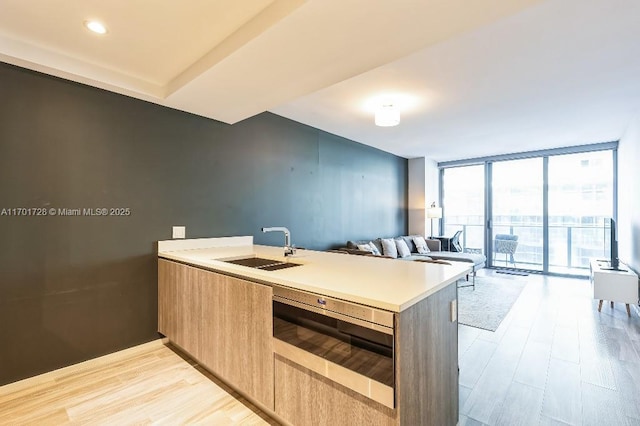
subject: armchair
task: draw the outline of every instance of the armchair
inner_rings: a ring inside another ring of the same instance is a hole
[[[495,267],[496,257],[497,253],[505,254],[505,266],[508,266],[508,262],[512,263],[514,268],[516,265],[514,258],[514,254],[517,248],[518,242],[518,236],[509,234],[496,234],[494,241],[494,246],[493,255],[494,265]]]

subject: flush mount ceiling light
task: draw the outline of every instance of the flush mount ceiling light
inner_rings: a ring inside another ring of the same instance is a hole
[[[98,21],[92,20],[88,20],[84,22],[84,26],[89,30],[95,33],[100,34],[106,34],[107,30],[106,26]]]
[[[400,112],[397,106],[389,102],[385,102],[379,107],[377,109],[375,113],[375,125],[383,127],[389,127],[398,125],[400,121]]]

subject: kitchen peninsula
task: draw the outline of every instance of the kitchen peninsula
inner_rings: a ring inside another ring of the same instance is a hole
[[[158,331],[208,369],[277,419],[295,425],[329,424],[454,425],[458,422],[457,311],[457,281],[471,271],[468,263],[437,264],[394,260],[306,250],[299,250],[295,256],[284,256],[283,248],[254,245],[252,236],[204,239],[162,241],[158,243]]]

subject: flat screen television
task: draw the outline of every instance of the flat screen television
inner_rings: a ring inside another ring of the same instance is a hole
[[[618,247],[617,232],[616,223],[613,218],[605,218],[605,224],[604,228],[605,232],[604,239],[606,245],[608,242],[609,255],[609,267],[601,268],[607,270],[622,270],[619,268]]]

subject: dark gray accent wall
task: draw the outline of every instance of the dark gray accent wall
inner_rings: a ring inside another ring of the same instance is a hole
[[[0,210],[18,208],[131,208],[131,216],[17,216],[12,213],[0,215],[0,385],[157,338],[157,281],[155,241],[170,238],[172,225],[186,225],[188,238],[253,234],[256,244],[282,245],[283,235],[259,233],[262,226],[288,226],[295,244],[319,250],[345,244],[346,240],[405,234],[407,226],[407,160],[266,112],[234,126],[0,63]]]

